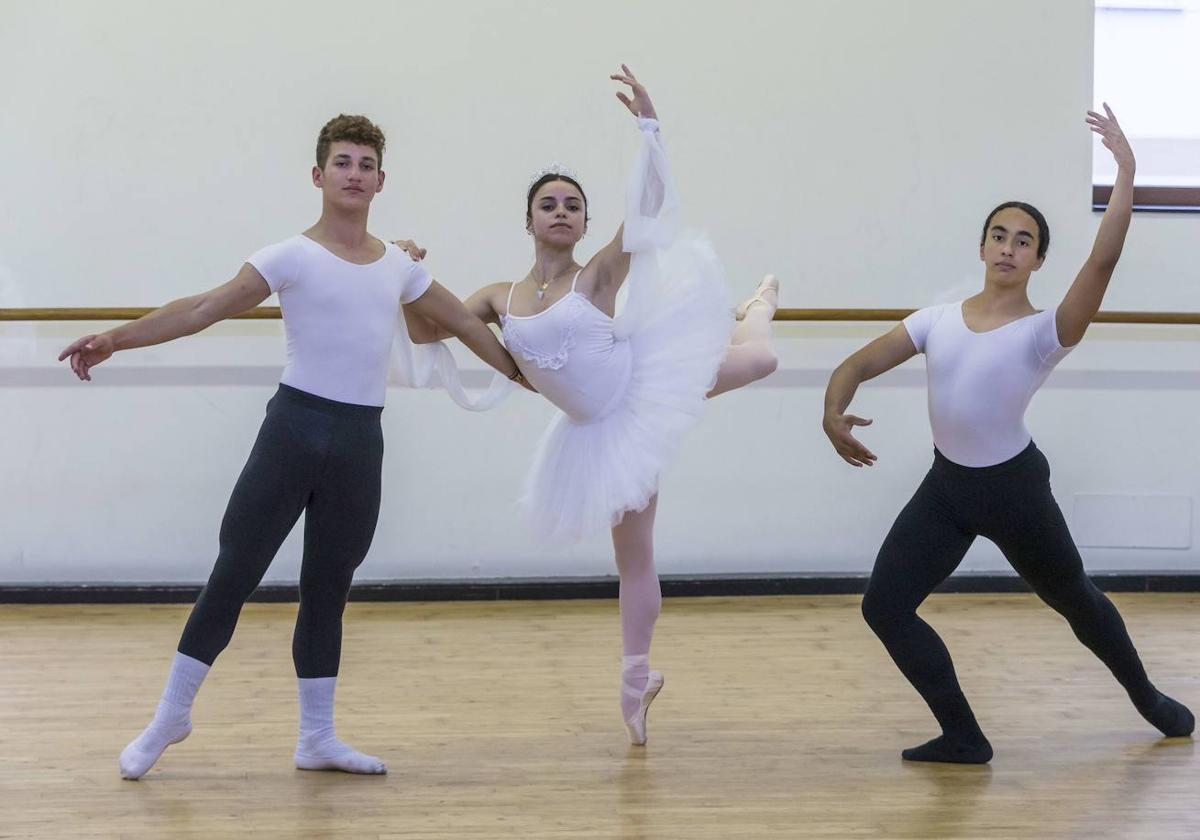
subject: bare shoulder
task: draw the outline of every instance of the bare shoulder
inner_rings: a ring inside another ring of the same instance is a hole
[[[510,288],[513,284],[509,281],[499,281],[487,285],[478,290],[475,295],[491,303],[495,304],[506,299]]]
[[[466,301],[467,308],[479,317],[487,321],[497,320],[504,311],[510,284],[506,282],[497,282],[485,286],[474,292]]]
[[[602,256],[602,252],[597,252],[583,265],[579,272],[577,281],[580,286],[589,287],[602,280],[607,271],[607,266]]]

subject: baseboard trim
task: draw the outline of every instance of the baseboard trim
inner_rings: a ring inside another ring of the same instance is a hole
[[[351,601],[458,601],[599,599],[617,597],[616,577],[598,577],[367,581],[353,585]],[[669,575],[662,578],[663,596],[670,597],[861,594],[865,590],[867,575],[793,574],[716,574],[712,575]],[[203,587],[198,585],[127,583],[107,584],[0,585],[0,604],[165,604],[194,602]],[[1090,576],[1100,589],[1109,592],[1200,592],[1200,572],[1105,572]],[[961,573],[950,578],[936,590],[945,593],[1009,593],[1030,591],[1017,576],[986,573]],[[258,602],[297,602],[299,593],[296,584],[262,584],[249,599]]]

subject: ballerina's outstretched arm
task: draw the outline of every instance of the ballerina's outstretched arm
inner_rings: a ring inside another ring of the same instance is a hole
[[[612,79],[628,86],[631,91],[617,91],[616,96],[637,119],[644,134],[628,190],[624,223],[613,240],[598,256],[606,261],[607,273],[599,272],[597,277],[607,279],[614,289],[630,275],[639,276],[638,264],[653,266],[656,261],[653,252],[669,248],[677,242],[680,225],[680,202],[658,128],[658,115],[645,87],[625,64],[621,73],[611,75]],[[748,302],[739,307],[739,323],[730,336],[729,343],[708,396],[712,397],[737,389],[768,376],[777,369],[778,358],[771,347],[771,323],[777,304],[778,283],[769,274]],[[634,298],[649,291],[642,282],[631,281],[630,300],[626,310],[638,310]],[[629,320],[625,328],[634,329],[635,325]]]
[[[646,226],[638,224],[638,218],[631,219],[627,218],[618,228],[613,238],[593,257],[592,264],[596,268],[597,286],[619,287],[628,274],[632,252],[642,249],[644,238],[639,233]],[[657,166],[646,166],[644,160],[639,160],[639,172],[634,175],[635,185],[631,190],[630,203],[636,201],[639,219],[652,219],[659,216],[664,206],[668,192],[668,186],[661,171],[662,163]],[[658,116],[647,90],[627,66],[622,64],[620,73],[611,74],[610,78],[630,87],[629,93],[617,90],[616,97],[639,121],[639,128],[656,133]],[[633,237],[626,237],[630,222],[634,224]],[[644,149],[641,158],[647,157]],[[628,241],[636,238],[639,242]]]
[[[1065,347],[1073,346],[1080,341],[1100,308],[1107,287],[1121,254],[1132,215],[1134,178],[1136,163],[1132,149],[1111,109],[1104,103],[1104,114],[1088,111],[1087,122],[1091,130],[1101,136],[1103,145],[1110,150],[1118,166],[1118,172],[1108,206],[1104,214],[1091,252],[1057,310],[1056,321],[1059,342]]]

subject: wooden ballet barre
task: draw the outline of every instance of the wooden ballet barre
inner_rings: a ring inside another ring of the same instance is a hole
[[[151,312],[154,308],[114,307],[94,308],[0,308],[0,322],[9,321],[124,321],[137,319]],[[281,319],[280,307],[257,307],[230,317],[237,319],[253,320],[260,319]]]
[[[916,310],[910,309],[813,309],[779,308],[775,315],[774,321],[803,322],[867,322],[874,321],[899,322]],[[1144,324],[1149,325],[1200,325],[1200,312],[1105,311],[1101,311],[1095,316],[1094,323]]]
[[[136,319],[150,312],[150,308],[110,308],[0,308],[0,322],[95,321],[123,321]],[[915,310],[909,309],[813,309],[781,308],[776,312],[774,320],[782,322],[898,322]],[[1100,311],[1095,318],[1095,323],[1108,323],[1158,325],[1200,325],[1200,312],[1184,312]],[[246,320],[278,320],[281,316],[279,307],[257,307],[231,317]]]

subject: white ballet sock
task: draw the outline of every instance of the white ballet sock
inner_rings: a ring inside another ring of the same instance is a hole
[[[622,684],[620,701],[623,720],[628,721],[639,711],[643,693],[647,684],[649,674],[648,655],[627,655],[622,657],[622,671],[621,680]]]
[[[141,734],[125,747],[119,758],[121,777],[135,781],[150,770],[168,746],[183,740],[191,733],[190,711],[199,688],[210,668],[208,664],[176,651],[165,688],[159,702],[154,718]]]
[[[333,709],[336,677],[298,679],[300,707],[300,733],[295,754],[296,768],[308,770],[336,770],[360,774],[384,774],[388,770],[381,759],[359,752],[337,738],[334,729]]]

